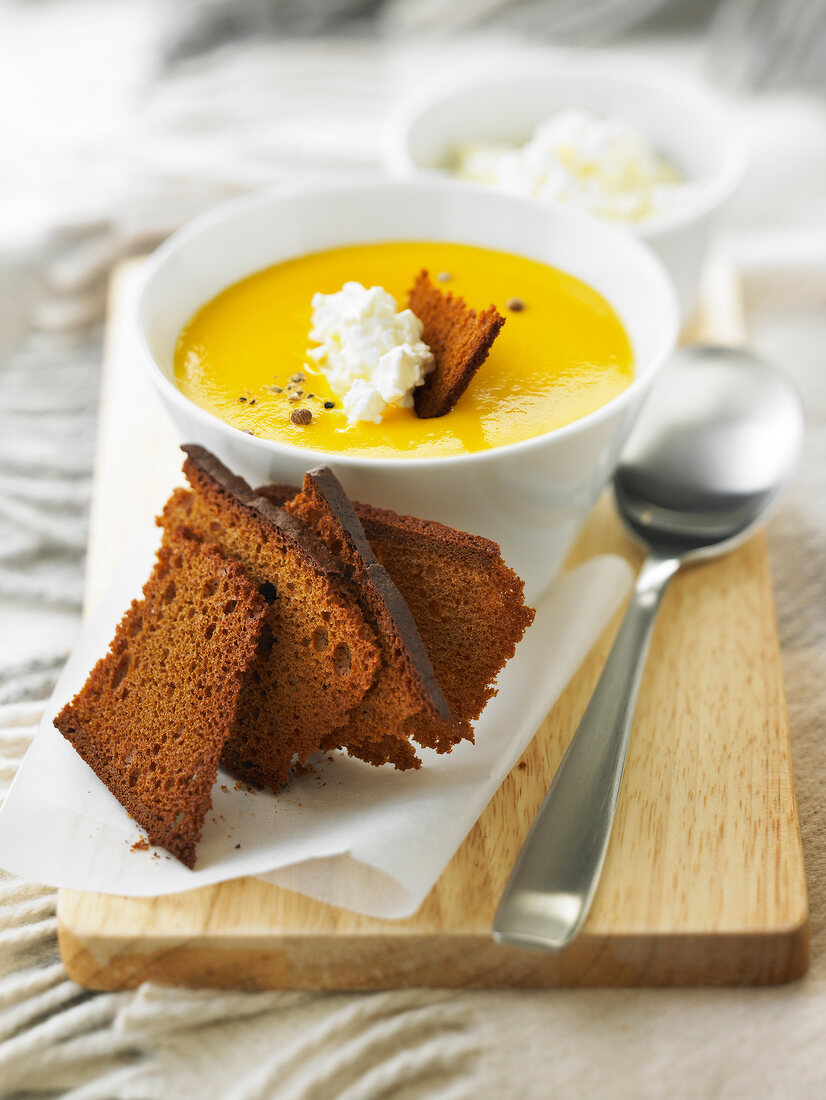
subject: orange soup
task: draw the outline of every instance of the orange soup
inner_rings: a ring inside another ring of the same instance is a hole
[[[188,398],[234,427],[258,436],[328,453],[421,458],[477,452],[531,438],[570,423],[601,407],[627,387],[633,378],[633,357],[629,339],[615,311],[601,295],[579,280],[553,267],[503,252],[450,243],[395,242],[337,248],[280,263],[233,284],[201,308],[182,329],[175,351],[176,384]],[[405,309],[407,292],[422,267],[444,280],[436,284],[461,297],[476,310],[494,304],[507,319],[486,360],[454,409],[440,419],[420,419],[411,408],[391,408],[379,423],[364,421],[348,424],[339,395],[332,392],[325,376],[308,356],[313,294],[335,294],[350,280],[387,289]],[[313,413],[309,423],[296,425],[290,417],[297,405]],[[288,387],[294,375],[302,375],[300,401],[289,401],[297,386]],[[508,309],[516,298],[523,309]]]

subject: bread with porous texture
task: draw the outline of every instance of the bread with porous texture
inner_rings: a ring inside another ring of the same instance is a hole
[[[302,491],[274,484],[255,492],[202,447],[187,446],[184,468],[191,489],[175,489],[158,521],[164,535],[150,579],[123,619],[106,656],[97,663],[83,688],[55,719],[56,726],[149,836],[192,868],[219,762],[240,779],[278,791],[297,762],[304,764],[315,751],[341,748],[373,764],[393,763],[398,769],[421,766],[411,740],[444,753],[473,733],[471,725],[495,690],[493,681],[534,615],[522,599],[522,582],[503,562],[497,544],[439,524],[351,502],[330,469],[320,467],[306,476]]]
[[[254,659],[267,603],[242,568],[212,547],[170,536],[162,547],[140,601],[134,601],[121,622],[107,653],[95,666],[82,689],[54,720],[59,730],[146,833],[150,842],[162,846],[192,869],[220,758],[232,730],[243,677]]]
[[[408,306],[423,323],[422,340],[430,347],[436,365],[413,395],[416,415],[421,418],[443,417],[456,405],[485,359],[505,320],[492,305],[479,313],[467,306],[463,299],[440,290],[430,281],[427,271],[422,270],[408,294]]]
[[[358,704],[374,682],[381,661],[376,640],[340,564],[304,524],[257,495],[204,448],[188,444],[184,469],[192,491],[176,490],[159,520],[169,538],[184,537],[217,545],[227,557],[239,561],[270,602],[256,656],[245,676],[233,725],[221,762],[235,777],[277,791],[288,779],[295,759],[304,764]]]
[[[524,603],[524,583],[503,560],[499,546],[491,540],[462,532],[437,522],[420,519],[358,503],[355,507],[374,552],[400,589],[416,621],[455,722],[466,727],[478,718],[495,691],[495,678],[515,652],[516,646],[536,613]],[[425,716],[415,716],[407,722],[417,742],[439,748],[444,733]]]
[[[320,466],[305,475],[301,492],[283,504],[287,512],[307,524],[338,560],[342,563],[366,618],[375,632],[382,660],[375,682],[361,701],[350,711],[346,721],[323,743],[322,749],[346,748],[349,753],[375,764],[390,762],[402,769],[419,766],[419,761],[409,742],[405,726],[407,719],[419,713],[444,724],[451,716],[412,614],[386,569],[378,562],[350,500],[330,468]]]
[[[503,560],[499,546],[492,541],[441,524],[354,502],[353,506],[372,549],[405,599],[423,639],[434,671],[452,716],[449,720],[435,720],[430,714],[408,716],[404,731],[421,745],[445,752],[462,738],[473,739],[472,724],[495,693],[495,678],[515,652],[516,645],[534,618],[534,611],[525,605],[523,581]],[[275,503],[286,506],[299,490],[276,482],[257,491]]]

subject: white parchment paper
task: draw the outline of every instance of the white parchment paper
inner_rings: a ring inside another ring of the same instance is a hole
[[[404,772],[370,766],[338,752],[278,794],[236,788],[234,779],[220,770],[193,872],[161,849],[131,850],[141,833],[137,825],[54,727],[51,719],[82,685],[95,661],[105,652],[120,618],[147,578],[160,534],[152,526],[133,547],[86,626],[58,682],[43,723],[24,760],[0,814],[0,866],[27,879],[49,885],[123,895],[150,896],[180,891],[251,874],[335,905],[390,919],[413,914],[522,752],[628,590],[632,572],[624,559],[608,555],[596,557],[558,580],[538,604],[536,617],[498,681],[499,691],[476,725],[476,744],[463,743],[444,757],[423,749],[423,769]]]

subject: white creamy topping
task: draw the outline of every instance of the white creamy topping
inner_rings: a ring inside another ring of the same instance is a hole
[[[617,118],[600,118],[586,111],[570,109],[558,112],[537,127],[530,141],[520,147],[497,145],[472,145],[460,150],[458,173],[462,178],[495,185],[509,192],[559,201],[578,207],[599,217],[624,221],[636,221],[665,212],[679,202],[687,186],[674,167],[653,149],[640,132]]]
[[[410,309],[398,311],[395,299],[381,287],[366,288],[357,282],[346,282],[340,292],[327,295],[316,292],[312,300],[312,326],[309,338],[321,345],[307,352],[326,377],[333,391],[340,397],[349,423],[365,420],[379,423],[390,406],[412,407],[414,390],[434,367],[432,352],[421,339],[423,324]]]

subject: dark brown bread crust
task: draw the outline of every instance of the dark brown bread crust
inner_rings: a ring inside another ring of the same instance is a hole
[[[345,724],[324,743],[324,749],[345,747],[349,753],[375,763],[392,762],[401,768],[419,765],[402,727],[408,717],[422,712],[434,719],[450,719],[450,713],[412,614],[394,582],[376,558],[351,503],[339,481],[328,467],[318,467],[305,475],[302,492],[284,504],[286,510],[306,523],[344,565],[360,604],[377,637],[383,661],[376,680],[360,704],[351,711]]]
[[[461,738],[473,739],[471,722],[476,720],[495,691],[493,680],[515,652],[516,645],[534,618],[534,611],[524,604],[523,581],[503,562],[498,544],[482,537],[462,532],[442,524],[354,502],[354,508],[373,551],[400,590],[416,622],[454,719],[448,724],[418,715],[407,720],[405,729],[421,744],[446,752]],[[299,490],[281,483],[257,490],[273,501],[288,502]]]
[[[61,711],[54,723],[155,844],[162,845],[191,869],[216,776],[219,760],[232,727],[243,675],[253,659],[267,603],[239,565],[226,559],[218,550],[181,539],[169,539],[161,549],[140,601],[135,601],[120,623],[107,655],[98,662],[80,692]]]
[[[287,781],[295,758],[304,763],[346,719],[374,682],[381,661],[375,637],[351,590],[341,566],[305,525],[260,496],[203,448],[187,445],[184,469],[193,491],[177,490],[165,507],[160,523],[168,534],[217,544],[227,556],[240,562],[271,601],[256,657],[245,678],[233,728],[222,757],[223,765],[242,780],[277,790]]]
[[[422,270],[408,295],[408,306],[424,324],[422,338],[434,354],[435,367],[414,394],[415,412],[421,418],[440,417],[448,413],[457,403],[484,361],[505,320],[493,305],[478,314],[467,306],[463,299],[441,291],[430,282],[427,271]]]

